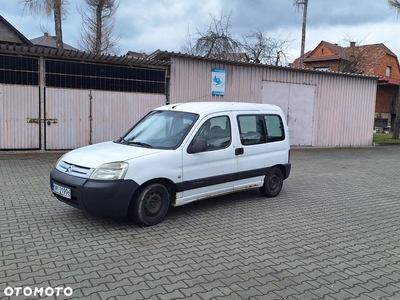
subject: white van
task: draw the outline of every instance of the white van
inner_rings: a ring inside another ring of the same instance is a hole
[[[72,206],[97,214],[116,216],[128,216],[138,223],[144,225],[153,225],[162,221],[170,205],[179,206],[198,200],[251,188],[259,188],[262,195],[269,197],[275,197],[280,193],[283,182],[289,175],[291,170],[289,133],[282,110],[277,106],[265,104],[217,102],[192,102],[163,106],[151,111],[118,140],[88,146],[70,151],[60,158],[50,176],[51,190],[57,199]]]

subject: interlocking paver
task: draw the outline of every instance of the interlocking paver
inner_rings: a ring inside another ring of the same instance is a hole
[[[319,299],[330,300],[359,299],[400,299],[400,207],[398,182],[400,166],[400,147],[380,147],[337,149],[291,149],[292,172],[279,197],[266,200],[255,190],[216,198],[170,209],[163,223],[150,227],[139,227],[127,220],[93,216],[58,202],[50,193],[48,177],[61,152],[0,152],[0,299],[7,287],[71,287],[74,291],[74,299],[191,299],[195,300],[216,299],[285,299],[292,300]]]

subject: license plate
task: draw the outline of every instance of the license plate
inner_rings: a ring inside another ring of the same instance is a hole
[[[53,193],[57,194],[68,199],[71,199],[71,189],[66,187],[61,186],[57,184],[53,183],[52,188]]]

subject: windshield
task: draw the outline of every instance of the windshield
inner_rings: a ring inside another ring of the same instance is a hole
[[[132,128],[124,137],[120,138],[117,142],[135,146],[162,149],[176,149],[181,143],[198,117],[198,115],[184,112],[168,111],[152,111]]]

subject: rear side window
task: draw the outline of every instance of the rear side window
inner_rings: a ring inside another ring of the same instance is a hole
[[[252,145],[263,144],[263,143],[280,141],[285,139],[285,133],[283,123],[281,117],[278,115],[267,115],[258,114],[254,115],[241,115],[237,117],[240,135],[241,145]]]
[[[266,132],[265,127],[264,120],[262,115],[241,115],[243,116],[238,116],[238,120],[240,136],[241,141],[242,145],[252,145],[266,143]]]
[[[267,141],[270,142],[281,141],[285,139],[285,132],[283,123],[281,117],[278,115],[265,115],[264,117],[267,130]]]

